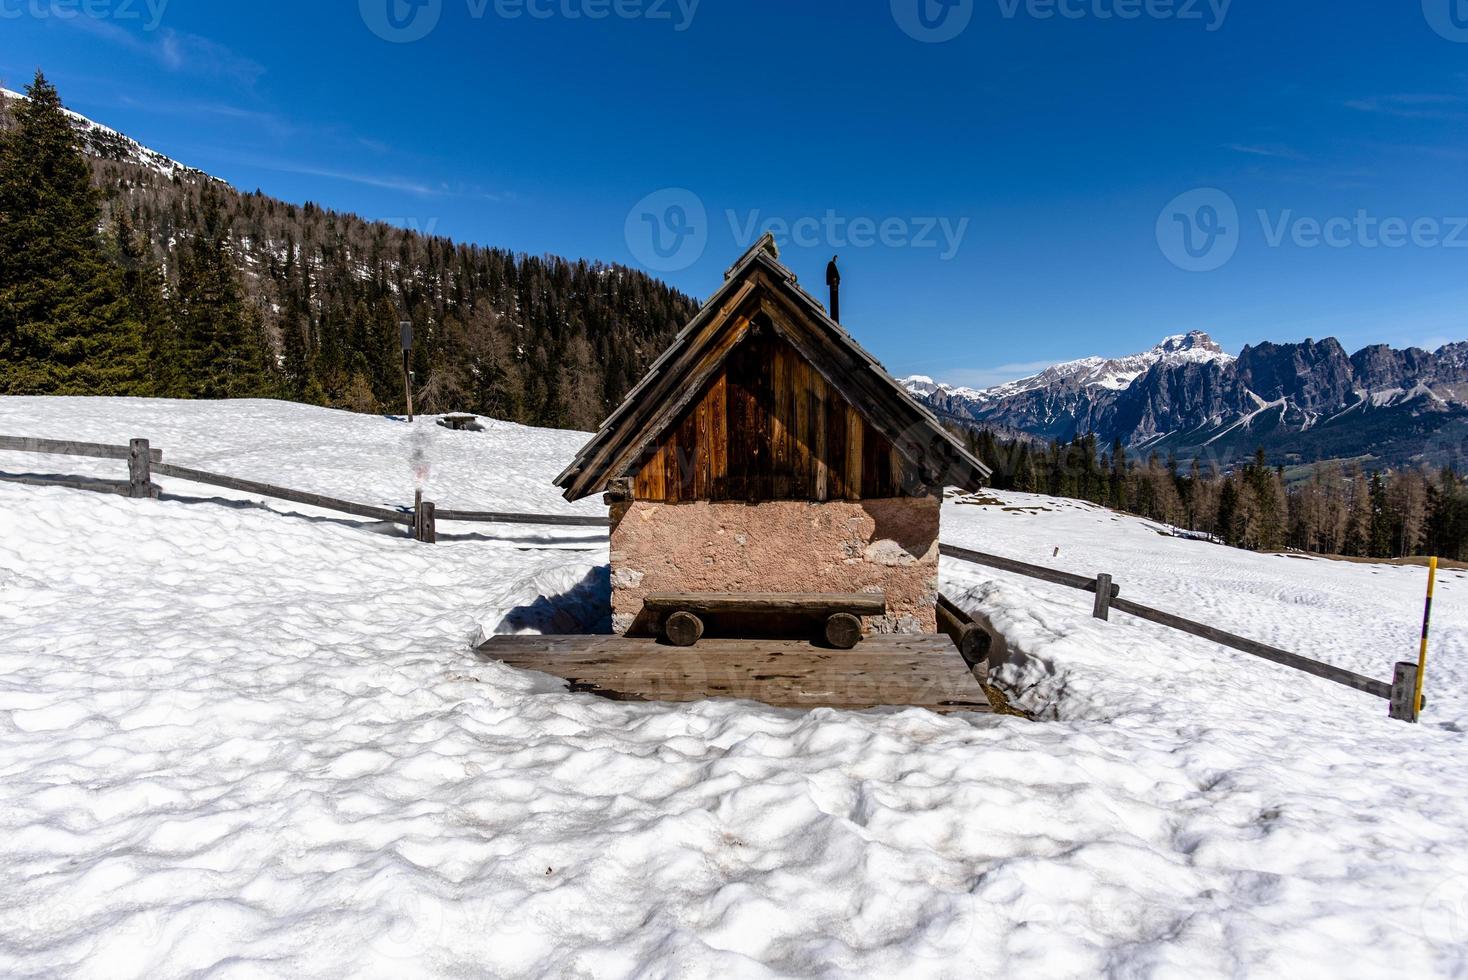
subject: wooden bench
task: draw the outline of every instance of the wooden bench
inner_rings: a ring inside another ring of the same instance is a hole
[[[861,617],[886,615],[886,601],[883,593],[827,594],[664,593],[649,596],[644,603],[646,612],[662,617],[664,635],[674,646],[691,647],[698,643],[705,633],[705,617],[724,615],[796,616],[824,620],[824,635],[827,642],[837,649],[854,649],[861,641],[864,633]]]

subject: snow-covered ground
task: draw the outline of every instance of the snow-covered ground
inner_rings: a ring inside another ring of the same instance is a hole
[[[1449,572],[1440,588],[1427,725],[1388,722],[1384,702],[1126,617],[1094,622],[1085,595],[955,563],[945,565],[945,589],[991,616],[1024,655],[1004,670],[1005,685],[1044,722],[906,711],[800,714],[743,703],[632,706],[565,694],[554,682],[474,659],[480,632],[578,629],[604,617],[606,545],[594,533],[448,525],[438,547],[326,513],[165,480],[161,502],[0,484],[0,974],[8,976],[988,976],[1463,976],[1468,973],[1468,677],[1464,574]],[[585,436],[496,425],[481,435],[279,404],[0,399],[0,433],[115,442],[146,435],[174,462],[390,506],[407,503],[419,478],[442,507],[570,511],[549,482]],[[1413,657],[1425,571],[1255,555],[1162,535],[1144,522],[1076,504],[1002,494],[1007,507],[949,505],[945,540],[1085,573],[1113,572],[1127,596],[1386,679],[1394,661]],[[120,463],[4,453],[0,471],[123,474]]]

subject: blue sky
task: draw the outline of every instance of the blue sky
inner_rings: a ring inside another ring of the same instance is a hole
[[[827,259],[842,253],[845,324],[893,370],[966,383],[992,383],[1063,358],[1144,350],[1166,334],[1204,328],[1233,352],[1248,343],[1336,336],[1352,350],[1372,342],[1427,346],[1468,338],[1468,0],[700,0],[335,0],[329,3],[205,0],[0,0],[0,80],[18,89],[42,66],[73,108],[237,185],[490,245],[644,265],[693,295],[707,296],[756,230],[781,221],[787,261],[819,296]]]

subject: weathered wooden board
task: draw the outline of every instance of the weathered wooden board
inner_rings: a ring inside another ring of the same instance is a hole
[[[85,457],[128,460],[132,451],[130,447],[71,441],[0,435],[0,450],[14,451],[41,454],[81,456]],[[161,462],[163,457],[162,450],[150,450],[150,461],[154,463]]]
[[[133,487],[129,480],[113,480],[65,475],[31,474],[14,474],[0,473],[0,482],[40,487],[80,490],[128,496],[132,493]],[[157,487],[149,488],[148,496],[157,496]]]
[[[649,595],[644,601],[645,608],[653,612],[668,612],[683,610],[699,613],[796,613],[827,616],[837,613],[850,613],[863,616],[884,616],[887,610],[885,596],[879,593],[828,594],[824,593],[660,593]]]
[[[153,468],[158,475],[242,492],[346,513],[375,520],[412,526],[415,516],[383,508],[364,505],[315,494],[169,464],[161,464]]]
[[[706,639],[695,648],[674,648],[654,641],[605,636],[497,636],[480,647],[480,657],[565,679],[573,692],[590,693],[616,700],[686,702],[713,698],[757,701],[777,707],[813,709],[827,707],[857,710],[890,706],[915,706],[938,712],[991,712],[990,702],[949,638],[937,635],[871,637],[853,651],[830,650],[799,641]]]
[[[751,333],[647,452],[635,476],[635,493],[638,500],[669,503],[703,500],[725,501],[867,499],[900,497],[918,481],[890,441],[880,434],[790,345],[767,330]]]

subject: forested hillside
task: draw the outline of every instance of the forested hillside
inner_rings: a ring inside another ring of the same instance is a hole
[[[55,90],[39,74],[26,99],[0,100],[0,365],[0,392],[36,394],[137,394],[176,397],[280,397],[366,412],[395,412],[404,409],[398,322],[411,318],[418,334],[412,362],[422,411],[461,410],[550,427],[595,428],[697,308],[691,299],[636,270],[461,244],[310,205],[290,205],[260,193],[243,193],[64,112]]]

